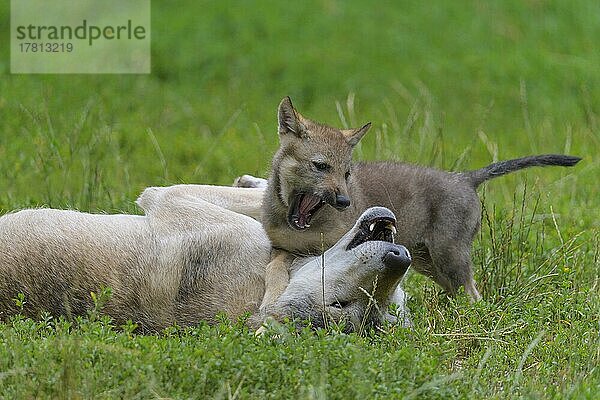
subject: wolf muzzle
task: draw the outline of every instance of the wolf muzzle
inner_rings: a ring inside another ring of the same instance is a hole
[[[350,206],[350,200],[347,196],[339,194],[337,194],[335,198],[335,203],[331,205],[338,210],[343,210]]]
[[[391,249],[384,257],[383,260],[386,267],[396,270],[404,274],[412,263],[412,258],[409,252],[405,247],[400,245],[396,245],[396,247]]]

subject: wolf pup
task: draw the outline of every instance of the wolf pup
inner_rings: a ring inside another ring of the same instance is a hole
[[[274,247],[296,254],[317,254],[333,245],[352,225],[359,215],[370,206],[379,205],[391,209],[397,217],[399,227],[394,239],[408,248],[413,256],[412,268],[431,278],[453,296],[462,285],[473,301],[481,298],[473,278],[471,255],[472,242],[480,227],[480,201],[475,189],[486,180],[532,166],[574,166],[581,158],[562,155],[540,155],[499,162],[474,171],[448,172],[426,167],[393,162],[352,163],[352,149],[370,128],[370,123],[356,129],[342,130],[309,120],[295,110],[288,96],[281,101],[278,110],[278,127],[280,146],[274,157],[263,203],[262,222]]]

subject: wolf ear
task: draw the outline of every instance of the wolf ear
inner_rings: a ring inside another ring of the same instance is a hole
[[[351,146],[355,146],[367,132],[371,126],[370,122],[360,128],[356,129],[342,130],[342,132],[346,140]]]
[[[305,128],[301,122],[302,117],[294,108],[291,99],[287,96],[281,100],[278,109],[278,130],[280,135],[290,133],[292,133],[298,137],[304,136]]]

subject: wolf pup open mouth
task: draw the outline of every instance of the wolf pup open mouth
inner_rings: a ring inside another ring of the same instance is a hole
[[[290,205],[288,215],[288,224],[293,228],[297,230],[304,230],[310,227],[310,223],[312,218],[321,208],[326,203],[323,199],[317,195],[305,193],[297,193],[293,198]]]

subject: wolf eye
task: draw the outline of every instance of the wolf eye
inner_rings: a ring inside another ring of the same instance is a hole
[[[347,171],[345,174],[345,179],[348,180],[351,174],[350,171]]]
[[[328,163],[324,162],[317,161],[313,161],[312,163],[315,168],[319,171],[321,172],[325,172],[330,171],[332,167]]]
[[[329,306],[334,308],[341,309],[345,308],[351,303],[348,301],[335,301],[335,302],[329,305]]]

